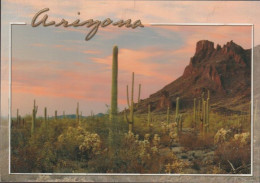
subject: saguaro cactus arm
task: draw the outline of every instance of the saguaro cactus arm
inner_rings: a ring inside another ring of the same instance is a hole
[[[167,123],[169,126],[169,118],[170,108],[168,104],[167,113]]]
[[[126,97],[128,108],[130,108],[129,98],[128,85],[126,85]]]
[[[134,98],[134,71],[132,74],[132,85],[131,100],[131,106],[130,113],[131,121],[133,121],[133,117],[134,113],[133,115],[134,109],[134,100],[133,102]]]
[[[176,102],[176,118],[179,114],[179,97],[177,97]]]
[[[150,126],[151,120],[151,107],[149,103],[148,108],[148,126]]]
[[[137,105],[138,105],[140,101],[141,89],[141,84],[139,84],[138,97],[138,101]]]

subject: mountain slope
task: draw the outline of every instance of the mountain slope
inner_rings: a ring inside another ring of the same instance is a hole
[[[182,110],[193,108],[193,98],[199,98],[204,91],[206,98],[208,89],[210,91],[212,108],[213,110],[225,112],[231,112],[240,113],[241,111],[245,112],[249,112],[249,104],[251,97],[251,50],[246,50],[232,41],[229,42],[222,47],[218,45],[214,48],[214,43],[207,40],[202,40],[196,43],[196,51],[189,64],[185,69],[183,75],[146,99],[142,100],[138,106],[137,112],[146,112],[148,104],[150,104],[153,110],[158,111],[166,109],[168,105],[172,108],[175,108],[175,103],[176,97],[180,97]]]

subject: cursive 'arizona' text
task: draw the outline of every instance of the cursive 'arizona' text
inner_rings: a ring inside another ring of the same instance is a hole
[[[58,26],[69,27],[77,27],[86,26],[87,28],[91,28],[89,32],[85,38],[86,41],[90,40],[97,32],[100,26],[101,27],[106,27],[110,25],[121,27],[125,26],[126,28],[130,28],[134,29],[138,27],[139,27],[143,28],[144,26],[141,22],[141,20],[136,20],[133,24],[131,19],[125,20],[121,20],[114,22],[110,18],[106,18],[104,21],[90,19],[82,21],[80,19],[76,19],[76,20],[70,23],[67,20],[63,19],[59,22],[51,21],[47,22],[48,18],[48,14],[45,14],[40,20],[39,17],[40,15],[50,10],[48,9],[50,8],[45,8],[43,9],[36,13],[32,19],[31,24],[32,27],[36,27],[42,24],[44,27],[51,26],[60,27]]]

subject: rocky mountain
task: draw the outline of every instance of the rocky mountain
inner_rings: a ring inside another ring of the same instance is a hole
[[[158,111],[165,110],[169,104],[170,108],[175,108],[175,102],[177,97],[180,97],[180,108],[183,110],[190,110],[193,106],[193,98],[200,98],[203,91],[206,98],[209,89],[210,93],[210,98],[212,109],[216,111],[226,112],[228,113],[233,112],[237,113],[244,112],[249,112],[250,101],[251,99],[251,49],[247,50],[238,45],[232,41],[228,42],[222,46],[218,45],[215,47],[213,42],[206,40],[197,41],[195,55],[190,59],[190,63],[185,69],[182,76],[167,85],[160,90],[153,94],[148,98],[141,101],[138,106],[137,112],[146,112],[148,104],[150,104],[153,111]]]

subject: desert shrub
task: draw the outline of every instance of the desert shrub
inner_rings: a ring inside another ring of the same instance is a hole
[[[94,156],[100,153],[101,147],[101,141],[99,135],[91,133],[90,133],[79,126],[76,128],[70,127],[62,134],[58,137],[57,146],[58,149],[60,153],[64,156],[66,156],[71,159],[75,159],[76,156],[78,158],[76,159],[81,159],[88,160]]]
[[[170,147],[171,145],[171,141],[172,143],[170,135],[163,135],[160,139],[160,144],[164,147]]]
[[[165,173],[183,173],[183,169],[191,165],[188,162],[178,159],[176,155],[172,153],[171,159],[169,163],[165,165]]]
[[[210,134],[199,135],[195,133],[185,133],[187,134],[182,134],[179,139],[180,144],[184,147],[185,150],[196,150],[200,149],[202,150],[210,148],[213,148],[214,144],[213,136],[214,135]]]
[[[217,145],[224,143],[224,142],[229,140],[232,136],[232,134],[231,130],[227,129],[229,130],[227,130],[223,128],[222,128],[215,134],[214,139],[214,144]]]
[[[250,166],[251,154],[250,137],[249,133],[243,133],[241,134],[235,134],[235,136],[228,141],[225,142],[215,150],[215,162],[220,165],[221,169],[222,169],[227,172],[234,173],[250,173]]]

